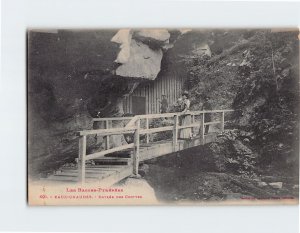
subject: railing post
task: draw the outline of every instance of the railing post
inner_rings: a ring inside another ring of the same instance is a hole
[[[192,118],[192,124],[196,123],[195,122],[195,115],[193,113]],[[191,128],[192,134],[193,136],[194,134],[194,127]]]
[[[149,120],[150,119],[146,118],[146,128],[148,131],[149,127]],[[149,141],[149,135],[147,132],[146,137],[146,142],[148,145]]]
[[[85,182],[85,169],[86,145],[86,136],[84,135],[79,138],[79,154],[78,169],[79,183],[80,181],[83,185]]]
[[[109,148],[109,136],[105,136],[105,149],[108,150]],[[106,120],[105,123],[105,129],[108,129],[109,127],[109,120]]]
[[[200,116],[200,137],[201,145],[205,144],[204,143],[204,114],[203,112]]]
[[[173,137],[173,151],[174,153],[177,149],[178,139],[178,115],[174,115],[174,122]]]
[[[222,111],[221,118],[221,132],[225,131],[224,130],[224,123],[225,117],[225,113],[226,112]]]
[[[134,146],[133,163],[133,175],[136,176],[138,175],[139,159],[139,152],[140,142],[139,138],[140,124],[140,118],[139,120],[138,118],[136,123],[137,129],[135,130],[134,137]]]

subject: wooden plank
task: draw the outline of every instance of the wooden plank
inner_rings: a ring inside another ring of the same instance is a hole
[[[178,117],[176,114],[174,117],[173,135],[173,151],[175,152],[177,147],[178,139]]]
[[[204,142],[204,113],[202,113],[200,117],[200,137],[201,143],[203,146]]]
[[[195,127],[199,127],[199,123],[193,123],[195,124],[186,125],[178,126],[178,129],[191,128]]]
[[[70,177],[58,176],[54,176],[54,175],[49,177],[48,176],[47,181],[56,181],[71,182],[78,182],[78,177]]]
[[[114,166],[112,167],[119,169],[117,168],[121,168],[125,166],[123,165],[86,165],[86,169],[102,168],[108,168]]]
[[[119,169],[115,168],[114,169],[108,168],[104,168],[100,169],[99,168],[95,169],[86,169],[86,174],[93,173],[97,174],[101,174],[107,171],[116,171]],[[78,172],[78,170],[70,169],[62,169],[61,171],[56,173],[56,174],[60,174],[75,173],[77,174]]]
[[[137,117],[141,118],[139,119],[146,118],[150,119],[157,118],[162,118],[173,117],[175,115],[182,115],[179,113],[164,113],[162,114],[155,114],[141,115],[137,115]]]
[[[140,157],[140,161],[143,161],[158,157],[162,156],[163,155],[169,154],[174,152],[173,149],[173,144],[171,140],[169,143],[165,143],[161,146],[156,146],[150,147],[146,150],[141,153]]]
[[[111,186],[116,183],[127,177],[129,177],[132,173],[132,166],[128,166],[126,167],[125,167],[121,170],[114,174],[103,178],[100,180],[99,185],[102,185],[107,187]]]
[[[140,130],[140,134],[155,133],[160,132],[169,131],[173,130],[173,126],[167,126],[165,127],[155,128]]]
[[[157,141],[153,142],[151,142],[147,145],[152,146],[158,146],[165,143],[172,143],[172,140],[170,139],[166,139],[164,140]],[[145,145],[144,143],[143,146]]]
[[[98,158],[103,157],[107,154],[109,154],[115,152],[120,151],[131,148],[134,148],[134,144],[132,143],[130,144],[124,145],[110,149],[102,151],[87,155],[86,158],[86,160],[89,160]]]
[[[73,178],[71,177],[77,178],[78,176],[78,174],[76,173],[65,173],[61,174],[55,174],[54,177],[57,178],[64,177],[68,177]],[[100,174],[100,173],[97,174],[93,173],[89,173],[91,174],[86,174],[86,179],[89,178],[99,178]]]
[[[113,166],[113,167],[117,169],[120,168],[124,167],[124,165],[90,165],[86,164],[86,166],[85,164],[86,170],[91,169],[96,169],[109,168]],[[68,170],[78,170],[78,167],[60,167],[62,168],[58,169],[59,170],[67,169]]]
[[[195,115],[192,115],[192,122],[191,122],[193,126],[195,123]],[[194,135],[194,127],[192,127],[192,135]],[[195,127],[197,127],[196,125]]]
[[[138,118],[139,120],[139,116],[137,115],[135,116],[129,121],[125,127],[126,129],[129,128],[134,127],[135,130],[136,128],[135,123]]]
[[[134,135],[134,145],[133,162],[133,173],[134,175],[138,175],[139,158],[140,148],[140,138],[139,140],[140,134],[140,119],[138,119],[136,123],[137,128]]]
[[[104,171],[118,171],[123,168],[125,168],[123,167],[128,165],[105,165],[108,167],[96,168],[87,168],[86,170],[86,174],[89,173],[102,173]],[[62,169],[56,172],[59,172],[59,171],[63,173],[64,172],[69,172],[78,173],[78,170],[72,169]],[[60,173],[56,173],[58,174]]]
[[[93,118],[92,121],[108,121],[106,120],[115,121],[130,120],[134,117],[112,117],[110,118]]]
[[[122,128],[117,128],[105,129],[87,130],[81,131],[79,132],[81,136],[89,135],[94,134],[103,135],[101,136],[111,135],[122,134],[132,132],[137,128],[135,127],[126,127]]]
[[[54,175],[76,175],[77,178],[78,176],[78,170],[65,169],[67,170],[62,170],[56,171]],[[87,171],[86,169],[86,174],[91,173],[93,173],[98,174],[103,173],[103,170],[102,172],[98,169],[99,170],[91,170]]]
[[[122,162],[126,162],[130,160],[131,160],[131,158],[127,158],[115,157],[102,157],[100,158],[94,159],[95,162],[107,161]],[[115,165],[110,165],[113,166]]]
[[[205,122],[204,125],[209,125],[216,124],[220,124],[222,122],[220,121],[216,121],[212,122]]]
[[[133,118],[147,119],[146,118],[150,119],[157,118],[164,118],[173,117],[175,115],[181,116],[182,115],[186,115],[186,113],[176,112],[178,113],[172,113],[154,114],[141,115],[137,115]],[[189,111],[188,114],[198,116],[196,115],[200,115],[204,113],[216,113],[229,112],[234,110],[210,110],[208,111]]]
[[[105,137],[105,149],[108,150],[109,148],[109,142],[110,144],[109,139],[109,135],[108,135],[106,136]],[[109,120],[106,120],[105,123],[105,129],[109,129]]]
[[[111,171],[92,172],[86,173],[86,178],[98,178],[102,176],[104,174],[113,174],[117,172],[118,171],[114,171],[110,170]],[[74,172],[70,171],[62,173],[60,173],[53,175],[56,176],[77,177],[78,174]]]

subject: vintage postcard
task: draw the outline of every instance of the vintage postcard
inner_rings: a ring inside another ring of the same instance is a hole
[[[27,30],[27,66],[28,182],[28,205],[217,205],[236,204],[240,205],[273,204],[298,204],[299,186],[299,29],[175,29],[70,29],[42,29]]]

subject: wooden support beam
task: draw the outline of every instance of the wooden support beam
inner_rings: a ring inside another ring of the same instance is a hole
[[[97,134],[98,136],[115,135],[121,134],[135,132],[133,131],[137,128],[135,127],[127,127],[129,128],[123,127],[125,128],[119,128],[103,129],[89,130],[79,131],[79,136],[89,135],[93,134]]]
[[[200,137],[201,145],[205,144],[204,143],[204,114],[203,112],[200,116]]]
[[[173,151],[174,153],[177,149],[178,137],[178,115],[175,115],[174,117],[174,121],[173,136]]]
[[[105,149],[108,150],[109,148],[109,135],[105,136]],[[109,120],[106,120],[105,123],[105,129],[109,129]]]
[[[136,123],[136,125],[137,129],[135,130],[134,137],[134,145],[133,162],[133,175],[137,176],[138,174],[139,160],[140,144],[139,135],[140,137],[140,119],[138,119]]]
[[[108,121],[106,120],[115,121],[130,120],[134,117],[112,117],[110,118],[94,118],[91,120],[96,121]]]
[[[155,133],[168,131],[172,131],[173,130],[173,126],[166,126],[164,127],[152,128],[147,130],[147,129],[140,130],[140,134]]]
[[[195,115],[192,115],[192,125],[194,125],[195,121]],[[192,127],[191,131],[192,129],[192,135],[194,135],[194,127]]]
[[[79,139],[79,156],[78,171],[78,175],[79,183],[80,181],[83,185],[85,182],[85,170],[86,152],[86,136],[81,136]]]
[[[215,121],[213,122],[205,122],[204,125],[210,125],[223,123],[220,121]]]
[[[110,149],[102,151],[87,155],[86,158],[86,160],[96,159],[102,157],[103,157],[107,154],[108,154],[124,150],[129,149],[134,147],[134,144],[132,143],[130,144],[128,144],[117,147]]]

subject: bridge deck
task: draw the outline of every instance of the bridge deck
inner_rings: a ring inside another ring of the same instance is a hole
[[[132,159],[133,153],[133,149],[129,149],[122,153],[113,153],[106,156],[98,159],[94,159],[95,165],[86,165],[85,172],[85,183],[96,183],[99,185],[103,185],[110,186],[122,180],[123,179],[132,175],[133,167]],[[154,158],[169,154],[193,147],[203,144],[211,142],[215,139],[217,133],[211,133],[204,136],[204,141],[202,144],[199,136],[189,140],[179,140],[176,147],[174,149],[172,140],[167,140],[149,143],[145,144],[141,144],[139,152],[140,161],[145,161]],[[56,173],[43,180],[49,182],[57,182],[74,183],[78,182],[79,173],[78,167],[64,167],[64,166],[59,169],[55,172]]]

